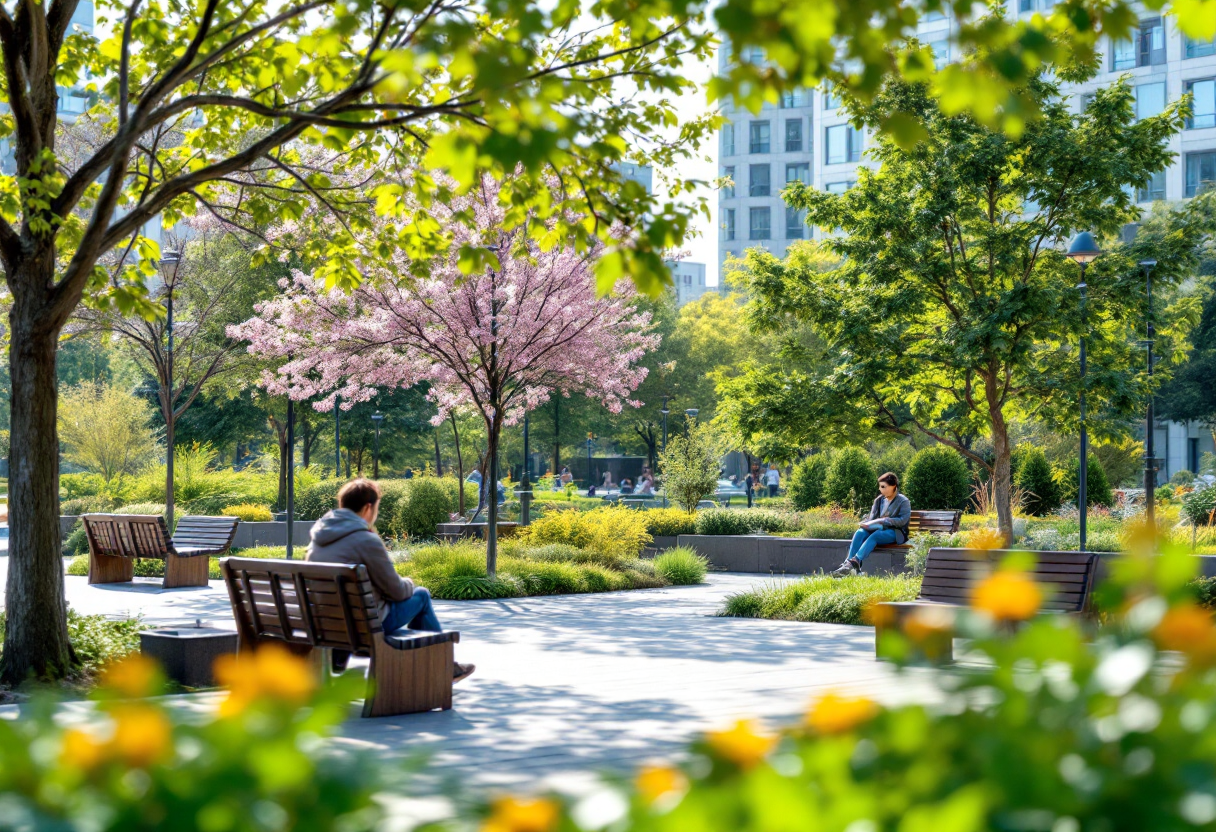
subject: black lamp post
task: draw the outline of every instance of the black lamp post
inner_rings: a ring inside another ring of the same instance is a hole
[[[287,401],[287,424],[286,495],[286,558],[290,561],[293,557],[294,538],[293,540],[294,499],[294,402],[289,393]]]
[[[173,293],[182,258],[181,252],[166,250],[162,255],[159,266],[166,289],[167,328],[166,377],[163,406],[166,424],[166,439],[167,455],[165,516],[167,526],[172,530],[175,506],[174,493],[174,437],[175,429],[173,386],[174,367],[173,362],[174,338],[174,322]]]
[[[532,497],[530,478],[529,418],[525,411],[523,426],[523,451],[524,461],[523,472],[520,484],[521,524],[527,526],[530,522],[530,505]]]
[[[1079,264],[1081,271],[1081,280],[1077,287],[1080,295],[1081,330],[1080,341],[1080,380],[1081,384],[1079,401],[1080,419],[1080,465],[1078,489],[1079,527],[1079,547],[1082,552],[1086,551],[1087,539],[1087,467],[1088,445],[1085,392],[1086,386],[1087,355],[1086,348],[1087,318],[1087,285],[1085,281],[1085,274],[1088,264],[1102,254],[1090,232],[1080,232],[1072,241],[1066,255]]]
[[[377,410],[371,417],[374,424],[375,433],[374,444],[373,471],[373,479],[378,479],[379,474],[378,467],[380,448],[380,432],[382,423],[384,419],[384,415]]]
[[[587,437],[587,478],[588,488],[595,484],[594,483],[592,472],[592,458],[593,442],[595,437],[593,432],[588,432]]]
[[[1146,349],[1149,384],[1146,419],[1145,456],[1145,466],[1144,479],[1146,495],[1146,516],[1150,527],[1155,527],[1155,505],[1156,461],[1154,457],[1154,395],[1152,390],[1154,329],[1153,316],[1151,275],[1158,261],[1151,259],[1147,259],[1139,262],[1146,278]]]

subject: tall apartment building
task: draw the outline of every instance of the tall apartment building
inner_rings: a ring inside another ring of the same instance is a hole
[[[862,158],[869,136],[851,127],[830,91],[801,89],[785,94],[779,105],[766,104],[757,115],[726,101],[722,110],[727,121],[719,136],[719,175],[732,179],[734,186],[719,190],[719,263],[754,246],[764,246],[781,257],[792,242],[825,232],[806,227],[800,214],[784,205],[779,195],[786,183],[797,179],[829,192],[842,192],[854,184],[858,166],[872,163]],[[1141,203],[1188,198],[1216,178],[1216,42],[1195,42],[1184,36],[1171,19],[1145,12],[1131,40],[1105,44],[1102,71],[1089,83],[1065,86],[1078,112],[1095,89],[1112,83],[1123,74],[1131,75],[1138,117],[1152,116],[1188,91],[1194,95],[1194,114],[1186,128],[1169,142],[1177,160],[1135,194]],[[952,20],[938,13],[921,22],[919,37],[933,49],[939,67],[950,61]],[[1050,10],[1054,0],[1008,0],[1008,13],[1012,18]],[[719,55],[719,68],[725,71],[729,52],[722,48]],[[749,60],[762,60],[762,54],[744,56]]]

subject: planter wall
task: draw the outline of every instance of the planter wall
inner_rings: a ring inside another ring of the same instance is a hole
[[[837,540],[777,537],[768,535],[719,536],[695,535],[680,535],[678,545],[689,546],[708,559],[713,568],[726,571],[763,574],[813,574],[832,571],[844,561],[848,551],[849,540]],[[876,550],[866,561],[865,573],[870,574],[898,574],[906,571],[904,551],[890,551]]]
[[[659,536],[655,535],[650,546],[645,547],[642,553],[644,557],[652,557],[669,549],[674,548],[679,544],[677,536]]]
[[[285,546],[287,541],[287,522],[248,522],[242,521],[238,523],[232,545],[235,548],[249,548],[257,546]],[[293,545],[303,547],[310,543],[310,532],[314,521],[296,520],[293,524]]]

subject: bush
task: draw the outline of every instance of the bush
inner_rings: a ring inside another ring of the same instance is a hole
[[[683,436],[678,434],[671,439],[666,450],[660,455],[659,464],[662,472],[664,492],[675,502],[687,511],[692,512],[701,500],[716,493],[719,471],[720,449],[709,425],[694,422]]]
[[[87,497],[95,497],[103,494],[106,490],[106,482],[100,474],[84,472],[85,473],[65,473],[60,475],[60,489],[65,499]]]
[[[1050,466],[1043,451],[1036,446],[1027,446],[1018,449],[1022,459],[1015,485],[1025,493],[1023,508],[1028,515],[1041,516],[1049,514],[1057,509],[1061,503],[1059,489]]]
[[[394,525],[402,535],[412,538],[435,538],[438,524],[447,522],[455,508],[449,497],[449,491],[438,478],[428,477],[416,477],[408,481],[409,487],[406,497],[398,503],[398,516]]]
[[[703,583],[708,567],[708,561],[689,547],[682,546],[669,549],[654,558],[654,565],[656,572],[672,585],[694,585]]]
[[[906,479],[901,485],[901,489],[910,500],[914,510],[964,510],[971,495],[971,476],[963,459],[956,451],[941,445],[935,445],[921,450],[915,455],[906,472]]]
[[[719,508],[699,511],[696,516],[696,523],[695,532],[699,535],[743,535],[752,533],[752,528],[745,513],[739,510],[723,509]]]
[[[1157,501],[1166,501],[1171,500],[1174,496],[1174,488],[1169,485],[1161,485],[1153,492]]]
[[[336,479],[327,479],[296,492],[294,499],[294,505],[297,516],[304,520],[317,520],[330,510],[337,507],[336,494],[344,481]]]
[[[62,551],[62,555],[66,557],[72,557],[77,556],[88,551],[87,537],[82,523],[78,521],[64,541]],[[87,574],[87,564],[86,571],[79,574]],[[70,572],[67,574],[75,574]]]
[[[1192,492],[1183,498],[1180,513],[1188,520],[1191,525],[1198,526],[1213,524],[1213,512],[1216,508],[1216,485]]]
[[[876,476],[888,472],[894,473],[903,482],[907,470],[915,456],[916,450],[912,445],[905,442],[900,442],[882,453],[874,461]]]
[[[663,536],[677,536],[683,534],[694,534],[696,529],[696,515],[679,508],[662,508],[647,510],[643,512],[646,523],[646,530],[652,537]]]
[[[1103,467],[1097,457],[1090,455],[1087,470],[1087,501],[1090,506],[1100,505],[1109,507],[1114,505],[1114,498]],[[1060,487],[1061,500],[1077,504],[1079,495],[1078,491],[1080,463],[1078,458],[1073,458],[1065,472],[1056,472],[1056,480]]]
[[[831,462],[828,453],[819,453],[806,457],[794,466],[789,478],[787,493],[790,500],[796,510],[805,510],[825,504],[825,479]]]
[[[60,506],[60,515],[75,516],[92,513],[108,513],[114,505],[110,498],[101,495],[90,497],[81,497],[63,501]]]
[[[67,611],[67,626],[72,646],[81,664],[79,673],[89,679],[107,664],[140,649],[139,633],[149,628],[138,618],[110,618],[104,615],[84,615],[69,607]],[[6,622],[5,611],[0,610],[0,645],[3,645]]]
[[[383,479],[377,481],[382,493],[376,525],[376,529],[382,538],[389,539],[404,537],[407,533],[399,524],[400,517],[399,512],[401,503],[408,497],[410,479]]]
[[[1170,479],[1170,484],[1174,486],[1191,486],[1197,476],[1192,472],[1187,470],[1178,470]]]
[[[880,601],[902,601],[915,599],[920,587],[920,578],[908,576],[883,577],[859,576],[837,579],[826,576],[817,576],[796,581],[771,583],[728,597],[717,614],[724,616],[748,617],[842,624],[861,624],[867,607]]]
[[[224,508],[221,512],[222,516],[235,517],[242,521],[249,522],[267,522],[272,520],[272,514],[267,506],[251,504],[239,504]]]
[[[549,543],[562,543],[619,558],[636,558],[653,539],[647,531],[646,512],[615,506],[603,506],[586,512],[571,510],[550,511],[534,521],[518,535],[522,544],[539,546]]]
[[[824,497],[827,502],[845,506],[856,513],[869,505],[877,492],[876,475],[865,451],[855,446],[848,446],[833,455],[825,478],[824,489]]]

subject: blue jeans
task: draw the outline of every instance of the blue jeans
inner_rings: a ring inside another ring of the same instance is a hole
[[[864,529],[858,529],[853,536],[849,551],[849,557],[863,563],[875,547],[879,545],[897,543],[899,539],[899,534],[896,530],[883,528],[871,531]]]
[[[430,593],[426,588],[416,587],[412,595],[407,599],[390,603],[389,612],[383,624],[383,629],[386,635],[403,628],[418,630],[441,632],[442,627],[435,614]]]

